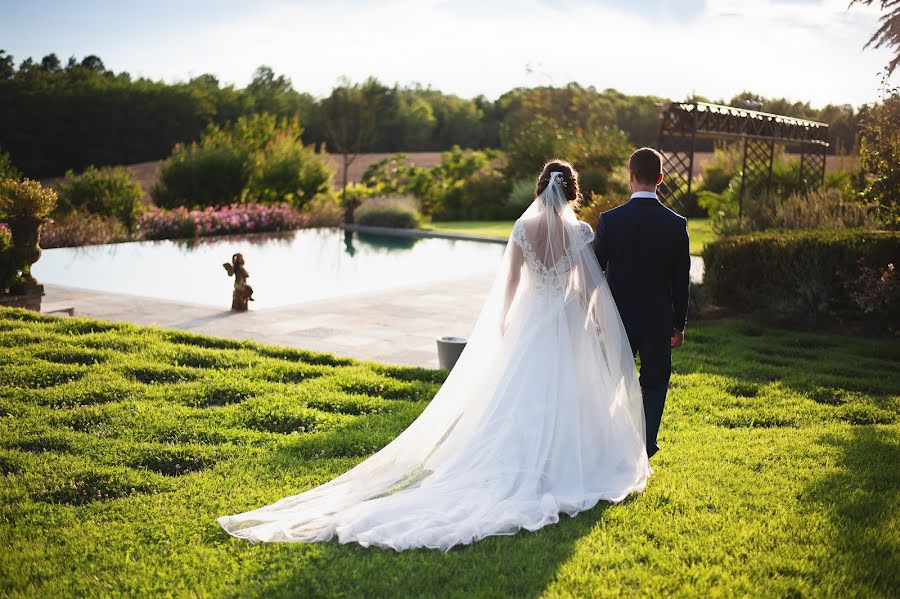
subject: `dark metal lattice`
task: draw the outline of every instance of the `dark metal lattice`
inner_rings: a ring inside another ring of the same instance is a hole
[[[828,124],[721,105],[695,102],[691,103],[671,103],[662,109],[660,119],[659,150],[663,156],[665,177],[659,194],[671,204],[684,205],[691,192],[694,169],[694,153],[697,139],[744,141],[740,193],[740,209],[742,213],[744,196],[752,190],[765,189],[767,193],[771,191],[775,148],[776,142],[800,146],[800,182],[806,190],[817,187],[824,182],[826,152],[829,146],[827,140]]]
[[[825,175],[826,161],[825,153],[803,152],[804,148],[801,144],[800,178],[801,183],[805,189],[812,189],[818,187],[824,179]]]

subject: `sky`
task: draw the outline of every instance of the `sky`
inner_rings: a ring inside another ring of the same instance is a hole
[[[70,56],[98,55],[110,69],[172,82],[207,73],[243,88],[261,63],[290,78],[296,90],[323,97],[343,75],[357,81],[373,76],[388,84],[420,84],[469,98],[481,94],[493,99],[515,86],[562,85],[572,81],[602,89],[613,88],[629,94],[650,94],[680,100],[694,93],[714,99],[728,99],[744,90],[813,103],[814,108],[831,102],[858,105],[878,99],[880,73],[889,60],[889,50],[862,50],[877,25],[877,9],[857,6],[847,10],[848,0],[523,0],[515,3],[486,0],[158,0],[0,1],[0,46],[19,61],[31,55],[36,60],[53,51],[64,61]]]

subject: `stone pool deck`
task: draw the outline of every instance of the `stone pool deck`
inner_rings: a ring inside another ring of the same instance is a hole
[[[44,306],[73,307],[76,316],[162,327],[242,340],[249,339],[266,344],[283,345],[365,360],[433,368],[438,366],[436,338],[442,336],[468,336],[477,318],[494,276],[490,274],[415,285],[282,307],[254,310],[244,313],[230,311],[230,297],[223,298],[221,308],[164,300],[142,296],[75,288],[54,284],[45,284]],[[505,240],[420,231],[427,236],[501,242]],[[692,257],[692,280],[702,282],[703,270],[702,258]]]
[[[281,307],[237,313],[229,311],[230,298],[223,298],[222,309],[145,297],[73,288],[45,283],[44,304],[74,306],[76,316],[177,329],[233,339],[251,339],[262,343],[289,346],[359,359],[434,368],[438,366],[435,338],[442,336],[469,336],[494,275],[484,275],[431,284],[395,288],[390,290]]]

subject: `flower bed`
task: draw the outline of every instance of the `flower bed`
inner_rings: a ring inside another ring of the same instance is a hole
[[[310,216],[300,212],[286,204],[263,205],[259,204],[235,204],[227,206],[192,210],[182,207],[170,210],[160,209],[152,209],[144,213],[138,221],[138,228],[146,239],[163,239],[218,235],[236,233],[249,233],[279,231],[294,229],[306,226]]]

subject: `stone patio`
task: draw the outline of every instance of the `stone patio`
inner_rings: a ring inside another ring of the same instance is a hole
[[[469,336],[491,284],[494,275],[481,275],[435,283],[399,287],[388,290],[274,308],[255,310],[239,313],[230,311],[230,298],[224,298],[220,309],[202,305],[175,302],[140,296],[81,289],[45,283],[44,305],[73,307],[77,316],[183,330],[215,336],[295,347],[364,360],[432,368],[438,368],[436,338],[443,336]],[[692,257],[692,280],[701,281],[703,270],[702,258]]]
[[[250,339],[263,343],[289,346],[359,359],[434,368],[438,367],[436,337],[449,335],[468,336],[491,284],[492,276],[488,275],[425,285],[410,286],[360,295],[255,311],[236,313],[229,310],[230,298],[224,298],[221,310],[200,305],[172,302],[146,297],[95,291],[45,284],[45,303],[62,304],[74,307],[76,316],[164,327],[235,339]]]

